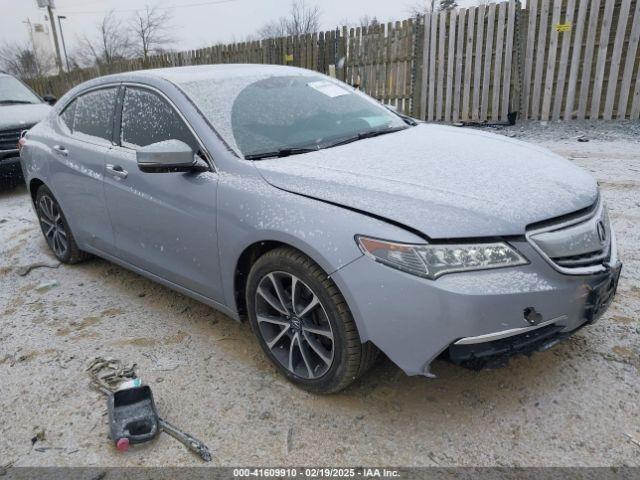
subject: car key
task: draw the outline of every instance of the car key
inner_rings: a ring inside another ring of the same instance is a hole
[[[213,459],[208,448],[204,443],[169,423],[165,420],[159,418],[159,428],[186,446],[191,451],[198,454],[204,461],[209,462]]]

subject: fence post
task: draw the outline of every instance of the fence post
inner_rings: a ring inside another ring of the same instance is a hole
[[[420,116],[421,95],[423,90],[422,83],[424,80],[422,75],[423,67],[423,58],[424,38],[425,30],[424,26],[425,16],[416,15],[413,27],[413,45],[412,58],[411,81],[411,104],[410,115],[416,118]]]
[[[511,118],[515,114],[514,120],[522,114],[520,107],[522,104],[522,95],[523,93],[522,84],[524,72],[522,63],[524,58],[523,53],[524,43],[522,40],[527,33],[523,26],[527,25],[528,15],[527,10],[523,10],[521,1],[517,0],[515,8],[514,31],[514,39],[512,69],[509,102],[509,107],[507,115]]]

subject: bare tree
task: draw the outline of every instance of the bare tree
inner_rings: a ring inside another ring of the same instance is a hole
[[[258,37],[262,39],[283,37],[288,35],[288,19],[285,17],[280,17],[279,19],[268,22],[261,27],[256,33]]]
[[[408,7],[408,11],[411,16],[423,15],[427,13],[433,12],[437,10],[437,4],[436,0],[418,0]]]
[[[24,79],[30,79],[48,75],[52,73],[56,67],[55,57],[50,53],[45,52],[38,48],[33,42],[15,43],[7,42],[0,46],[0,69],[18,77]]]
[[[440,11],[444,11],[454,9],[458,7],[458,4],[456,0],[440,0],[439,5],[439,9]]]
[[[377,19],[376,15],[372,17],[367,14],[359,18],[359,26],[363,27],[378,26],[382,23]]]
[[[321,13],[320,8],[316,5],[311,6],[307,4],[306,0],[294,0],[291,5],[288,16],[283,16],[276,20],[270,21],[258,30],[257,35],[261,38],[267,38],[300,35],[317,32],[320,28],[320,23]]]
[[[320,21],[321,13],[319,8],[317,5],[311,6],[307,5],[306,0],[297,0],[292,2],[289,18],[289,35],[298,35],[316,32],[320,29]]]
[[[423,15],[427,13],[439,11],[444,11],[456,8],[459,6],[456,0],[419,0],[407,8],[411,16]],[[475,0],[476,5],[487,4],[494,0]]]
[[[338,22],[338,25],[343,26],[350,28],[362,27],[377,26],[381,25],[383,23],[376,16],[372,16],[365,14],[356,21],[354,21],[346,17],[345,17]]]
[[[121,21],[112,10],[108,12],[97,26],[97,33],[92,39],[85,35],[78,41],[79,47],[72,55],[75,61],[80,64],[86,66],[90,66],[94,65],[101,66],[109,65],[117,61],[129,58],[133,55],[134,51],[133,44],[128,35],[126,30]]]
[[[170,33],[172,28],[171,26],[172,16],[171,11],[167,9],[162,9],[155,5],[153,6],[146,5],[144,9],[136,12],[131,23],[131,32],[135,38],[135,45],[137,53],[146,59],[150,55],[160,53],[167,50],[167,46],[174,40]]]

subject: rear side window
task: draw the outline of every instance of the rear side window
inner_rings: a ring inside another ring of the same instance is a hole
[[[111,142],[113,134],[113,120],[117,89],[115,88],[109,88],[90,92],[79,97],[75,102],[75,117],[73,125],[73,130],[74,134],[86,135],[96,139],[102,139]]]
[[[199,149],[197,141],[183,121],[172,107],[158,95],[147,90],[136,88],[127,88],[125,92],[122,114],[121,138],[122,144],[133,148],[146,146],[155,143],[168,140],[180,140],[189,145],[196,153]]]

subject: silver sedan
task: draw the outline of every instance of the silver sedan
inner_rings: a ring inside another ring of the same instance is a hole
[[[363,373],[382,351],[409,375],[433,376],[429,366],[437,356],[474,369],[503,363],[511,354],[542,350],[599,318],[613,299],[621,266],[617,258],[615,237],[596,183],[590,175],[551,152],[510,139],[474,130],[421,123],[393,111],[346,84],[314,72],[291,67],[251,65],[215,65],[142,71],[97,78],[74,88],[61,99],[49,115],[23,138],[20,161],[47,244],[61,262],[74,263],[96,254],[212,306],[235,319],[249,321],[266,355],[288,379],[313,392],[338,392]]]

